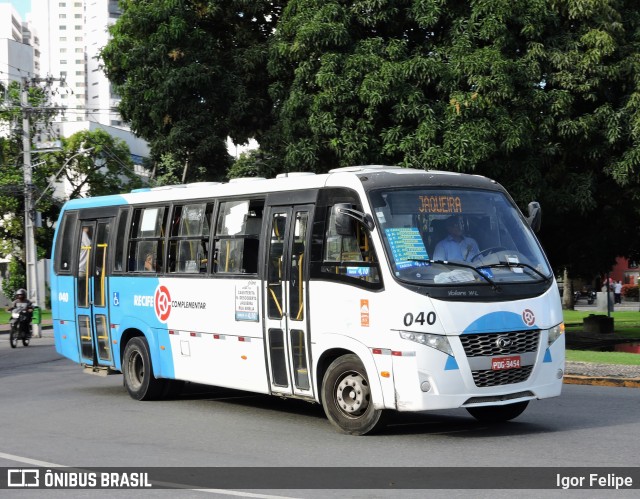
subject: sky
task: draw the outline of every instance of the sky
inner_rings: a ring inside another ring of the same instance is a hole
[[[11,3],[18,12],[23,20],[27,19],[26,18],[26,14],[31,11],[31,0],[0,0],[0,3]],[[35,0],[36,2],[39,0]]]

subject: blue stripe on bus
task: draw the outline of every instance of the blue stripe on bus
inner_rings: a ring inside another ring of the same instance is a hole
[[[459,370],[459,367],[454,357],[452,356],[447,356],[447,360],[445,366],[445,370]]]
[[[512,331],[526,329],[537,329],[536,325],[528,326],[525,324],[521,315],[512,312],[502,311],[497,311],[485,315],[472,322],[461,334],[469,334],[488,333]]]
[[[91,198],[80,198],[71,200],[66,203],[63,208],[65,210],[71,210],[95,207],[115,206],[124,204],[128,204],[124,196],[120,195],[110,195],[110,196]]]

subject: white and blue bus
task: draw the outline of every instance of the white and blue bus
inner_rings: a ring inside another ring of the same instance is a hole
[[[127,194],[72,200],[64,205],[56,232],[52,262],[52,299],[56,350],[92,373],[123,373],[126,389],[135,400],[151,400],[173,395],[186,381],[322,403],[328,419],[343,433],[362,435],[381,427],[389,410],[410,411],[463,408],[479,420],[507,421],[521,414],[531,400],[559,396],[564,372],[564,326],[558,288],[551,268],[531,227],[539,224],[539,206],[532,202],[525,218],[502,186],[482,176],[378,166],[340,168],[325,174],[291,173],[272,179],[240,179],[226,183],[205,183],[142,189]]]

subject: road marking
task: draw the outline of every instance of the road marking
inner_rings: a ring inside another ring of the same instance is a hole
[[[275,495],[261,494],[246,492],[221,489],[203,489],[193,488],[187,485],[175,483],[155,481],[153,483],[160,485],[167,488],[192,490],[196,492],[200,492],[218,495],[236,496],[243,497],[247,497],[259,499],[297,499],[292,497]],[[0,452],[0,459],[4,459],[40,467],[55,468],[69,468],[81,471],[90,471],[79,468],[74,468],[64,465],[52,463],[6,453]]]

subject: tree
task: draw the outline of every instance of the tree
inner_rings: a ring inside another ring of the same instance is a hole
[[[92,131],[86,130],[80,131],[68,138],[61,138],[62,149],[58,152],[48,153],[43,156],[47,172],[52,175],[59,174],[56,180],[62,180],[66,186],[65,199],[55,199],[49,196],[49,201],[59,204],[67,199],[74,199],[79,197],[98,196],[118,193],[142,186],[141,178],[135,171],[128,146],[123,140],[115,138],[102,129],[97,129]],[[45,202],[45,193],[41,197]],[[60,171],[61,165],[65,167]]]
[[[0,124],[5,132],[0,138],[0,211],[3,215],[0,221],[0,256],[17,260],[13,270],[12,279],[19,279],[15,274],[16,269],[24,269],[24,224],[25,210],[24,197],[26,188],[32,189],[36,192],[46,184],[46,168],[33,168],[32,186],[24,186],[24,172],[23,137],[26,132],[31,138],[39,131],[48,129],[54,112],[49,109],[48,102],[50,91],[47,87],[52,82],[46,81],[42,84],[27,81],[22,83],[12,82],[5,88],[0,84],[0,89],[6,97],[0,108]],[[45,249],[51,237],[45,237],[45,231],[38,229],[36,235],[40,258],[45,255]],[[31,113],[30,130],[23,130],[23,113]],[[22,100],[23,91],[27,97],[27,105],[23,107]]]
[[[616,256],[640,247],[636,236],[640,222],[637,199],[640,154],[639,55],[640,18],[634,1],[582,0],[569,1],[519,0],[488,2],[447,2],[432,0],[291,0],[284,11],[271,44],[269,67],[272,79],[270,90],[276,113],[274,126],[260,147],[283,158],[286,169],[325,171],[331,167],[367,163],[385,163],[483,174],[503,182],[522,207],[532,198],[542,201],[546,215],[541,236],[556,269],[568,267],[573,274],[608,270]]]
[[[277,163],[272,156],[269,156],[259,149],[255,149],[241,153],[237,159],[228,170],[227,175],[228,179],[247,177],[260,177],[271,178],[275,176],[278,172],[276,165]]]
[[[158,160],[169,155],[186,169],[185,181],[222,179],[232,160],[226,150],[226,140],[229,135],[238,143],[244,143],[251,137],[257,137],[269,124],[271,103],[267,95],[266,78],[267,40],[275,27],[280,9],[281,1],[223,0],[149,0],[145,2],[122,0],[122,15],[110,30],[112,38],[101,54],[107,74],[121,96],[120,112],[137,134],[149,141],[153,157]],[[166,175],[166,171],[158,171],[159,176]],[[160,162],[157,166],[162,167],[167,162]]]
[[[309,0],[272,1],[224,0],[123,0],[124,13],[112,31],[113,39],[102,53],[108,74],[123,96],[121,111],[136,131],[151,142],[160,178],[220,179],[230,164],[222,144],[228,134],[239,144],[254,136],[275,171],[325,171],[334,167],[371,162],[484,174],[503,183],[522,207],[533,198],[542,202],[546,216],[540,236],[556,270],[567,268],[572,276],[607,271],[616,256],[640,251],[638,196],[639,147],[640,15],[632,0],[511,0],[455,2],[440,0]],[[241,162],[229,171],[230,176],[249,167]]]

